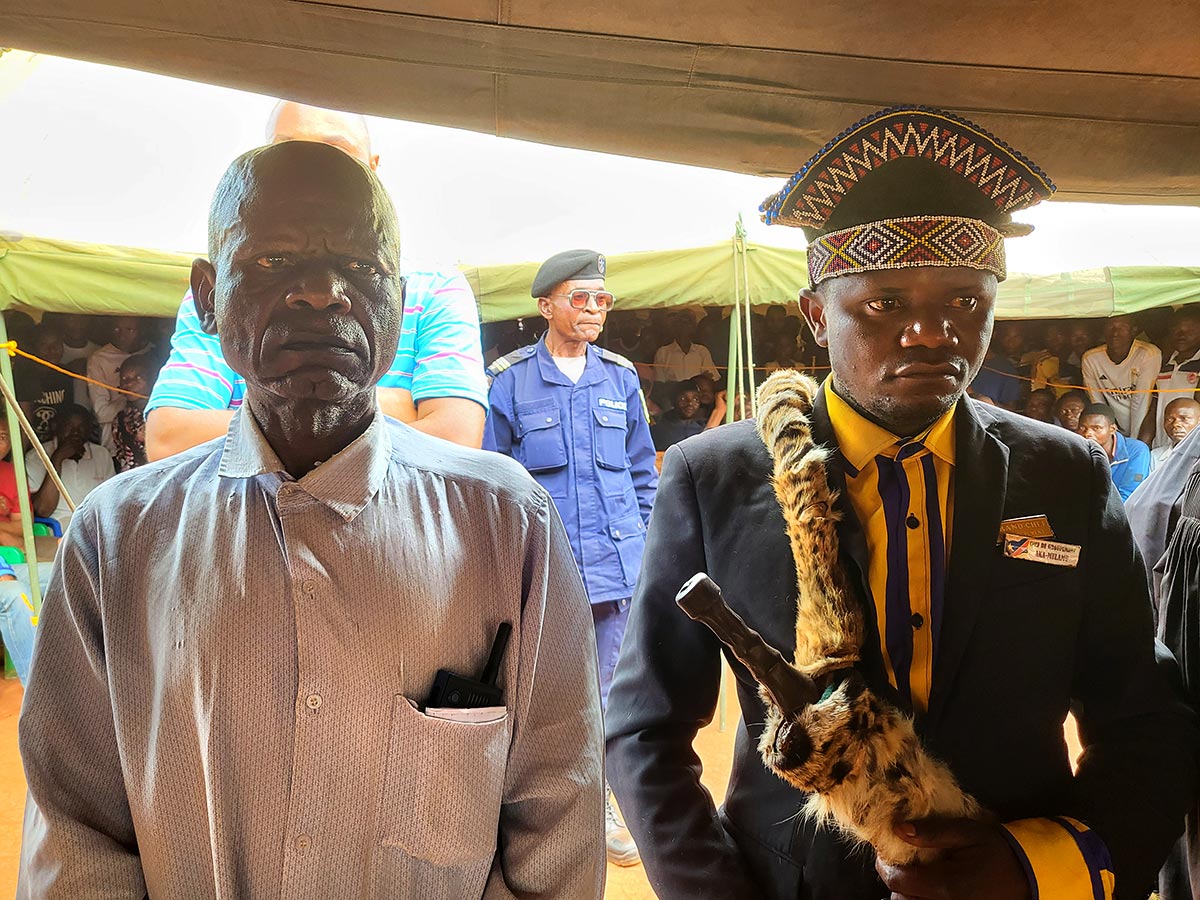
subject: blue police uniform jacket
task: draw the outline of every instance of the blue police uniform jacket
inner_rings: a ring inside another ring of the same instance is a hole
[[[654,450],[638,376],[631,362],[613,352],[588,345],[584,372],[575,385],[556,365],[543,340],[498,359],[488,370],[490,408],[482,447],[508,455],[523,465],[551,496],[564,524],[591,603],[630,599],[639,572],[657,480]]]

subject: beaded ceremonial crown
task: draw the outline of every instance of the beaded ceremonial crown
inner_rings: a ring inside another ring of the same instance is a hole
[[[1029,233],[1031,227],[1012,222],[1011,213],[1034,205],[1054,193],[1054,184],[1034,163],[977,125],[944,111],[923,107],[896,107],[880,111],[859,122],[831,141],[760,207],[764,222],[804,228],[809,240],[810,283],[854,272],[920,266],[963,266],[991,271],[1001,280],[1006,277],[1003,238]]]

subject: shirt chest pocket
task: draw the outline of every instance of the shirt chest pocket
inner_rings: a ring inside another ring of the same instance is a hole
[[[498,828],[510,736],[508,713],[483,723],[452,722],[425,715],[414,708],[405,696],[397,696],[394,700],[387,765],[381,811],[381,844],[399,849],[410,856],[439,867],[478,867],[485,872],[496,852]]]
[[[521,437],[521,464],[531,472],[545,471],[564,467],[567,463],[567,455],[559,408],[551,401],[534,401],[517,405],[515,410]]]
[[[593,410],[594,416],[593,432],[596,462],[604,469],[613,470],[624,470],[629,468],[626,446],[626,422],[624,414],[611,410],[598,408]]]

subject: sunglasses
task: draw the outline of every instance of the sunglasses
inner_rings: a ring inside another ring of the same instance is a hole
[[[572,308],[581,310],[586,309],[590,300],[594,298],[598,307],[603,310],[611,310],[615,302],[615,297],[611,292],[600,290],[575,289],[568,294],[554,294],[549,296],[555,297],[566,296]]]

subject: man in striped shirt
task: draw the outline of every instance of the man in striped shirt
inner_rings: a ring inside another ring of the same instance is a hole
[[[487,403],[477,311],[469,285],[461,275],[421,271],[406,274],[404,318],[395,362],[376,388],[384,413],[429,434],[471,447],[481,446]],[[153,461],[223,435],[244,397],[245,381],[226,363],[217,336],[203,331],[190,290],[181,303],[170,355],[147,404],[147,454]],[[268,122],[268,143],[303,140],[332,144],[375,170],[380,158],[373,154],[364,118],[289,102],[278,103]]]

